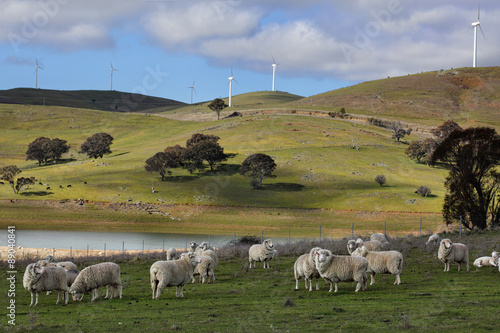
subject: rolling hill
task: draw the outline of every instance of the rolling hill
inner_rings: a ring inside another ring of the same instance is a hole
[[[137,94],[114,91],[81,90],[77,91],[68,91],[27,88],[15,88],[17,89],[4,90],[0,91],[0,103],[9,104],[43,105],[48,106],[61,106],[104,111],[123,112],[150,112],[158,107],[164,110],[174,109],[186,105],[184,103],[168,99]]]

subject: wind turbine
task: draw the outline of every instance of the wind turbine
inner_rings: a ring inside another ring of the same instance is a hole
[[[196,91],[194,87],[195,81],[194,79],[192,86],[191,86],[187,88],[191,89],[191,105],[193,102],[193,90],[196,94]]]
[[[36,62],[35,71],[35,89],[39,88],[38,87],[37,85],[38,77],[38,69],[42,69],[42,70],[44,69],[40,66],[39,66],[37,58],[35,58]]]
[[[110,89],[112,92],[113,88],[113,71],[118,71],[118,70],[114,68],[111,61],[110,62]]]
[[[233,74],[232,67],[231,69],[231,75],[232,76],[228,77],[229,83],[229,99],[228,106],[231,107],[232,105],[231,101],[232,97],[232,82],[233,80],[237,83],[239,84],[234,77]]]
[[[474,22],[471,24],[474,30],[474,41],[473,60],[473,67],[476,67],[477,65],[477,28],[479,27],[483,36],[483,38],[485,37],[481,27],[480,24],[480,8],[478,4],[478,18],[476,22]]]
[[[272,91],[275,91],[275,81],[276,67],[280,64],[277,64],[273,56],[273,65],[272,63],[273,70],[273,74],[272,87]]]

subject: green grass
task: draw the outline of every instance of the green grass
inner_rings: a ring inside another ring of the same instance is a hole
[[[304,249],[288,246],[279,247],[280,259],[271,261],[271,269],[265,270],[261,266],[248,270],[245,250],[240,256],[225,250],[216,271],[216,282],[212,284],[188,284],[184,289],[184,298],[175,298],[175,288],[164,289],[160,300],[152,300],[148,269],[155,260],[137,257],[132,259],[107,258],[120,263],[123,288],[123,299],[106,300],[101,298],[91,304],[88,294],[81,303],[70,302],[67,306],[55,305],[56,296],[41,294],[38,307],[29,308],[30,295],[22,286],[24,267],[18,266],[16,289],[16,328],[8,327],[5,316],[0,324],[3,331],[62,332],[119,332],[153,331],[210,332],[300,332],[363,331],[420,331],[439,332],[452,330],[460,332],[496,331],[500,328],[496,315],[500,306],[497,268],[471,268],[470,272],[457,272],[457,265],[452,265],[450,272],[443,272],[443,266],[436,257],[436,249],[426,249],[423,238],[405,238],[392,241],[393,246],[404,254],[405,262],[400,285],[395,287],[393,275],[376,275],[376,284],[356,294],[354,283],[339,283],[339,293],[329,293],[327,283],[320,281],[320,291],[305,291],[303,280],[299,283],[300,291],[294,291],[293,263],[309,244],[304,243]],[[491,252],[498,237],[498,232],[462,236],[460,239],[457,234],[447,235],[453,239],[469,245],[471,259]],[[345,240],[330,242],[321,245],[341,253],[345,252]],[[81,269],[98,261],[77,262]],[[5,309],[9,298],[1,297],[0,306]]]

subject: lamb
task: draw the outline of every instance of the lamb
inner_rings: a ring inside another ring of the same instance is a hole
[[[166,257],[167,261],[174,260],[178,259],[177,251],[176,249],[172,247],[167,250]]]
[[[430,236],[429,237],[426,243],[427,246],[432,245],[432,246],[435,245],[439,244],[439,236],[438,234],[434,234]]]
[[[38,263],[33,263],[28,265],[24,274],[23,281],[23,285],[26,290],[30,291],[31,295],[31,301],[30,306],[36,306],[38,303],[39,292],[45,291],[58,290],[58,298],[56,304],[59,304],[62,293],[66,305],[68,302],[68,294],[69,290],[67,284],[67,278],[66,271],[60,267],[43,267]],[[35,303],[33,305],[33,295],[36,295]]]
[[[333,289],[333,283],[335,283],[335,288],[334,292],[338,291],[337,282],[348,282],[357,281],[355,292],[358,292],[361,288],[366,291],[367,281],[368,260],[364,257],[350,256],[343,256],[333,255],[331,251],[325,249],[321,249],[316,252],[316,267],[321,277],[328,281],[330,284],[330,293]]]
[[[478,258],[474,261],[473,265],[476,267],[492,266],[496,267],[499,266],[499,256],[498,252],[495,251],[491,253],[491,257],[486,256]]]
[[[200,275],[200,281],[201,283],[205,283],[205,281],[210,282],[210,277],[211,275],[214,283],[215,281],[214,268],[216,267],[215,262],[213,257],[207,254],[202,254],[200,257],[201,261],[196,267],[193,272],[192,283],[196,282],[195,281],[195,275]],[[210,250],[206,251],[214,252]],[[207,277],[208,275],[208,279],[207,281]]]
[[[67,270],[77,269],[77,266],[72,262],[67,261],[63,262],[56,262],[54,261],[54,257],[51,255],[47,255],[45,259],[37,261],[43,267],[62,267]]]
[[[295,290],[299,290],[299,279],[304,276],[305,282],[305,288],[312,292],[312,279],[316,277],[316,290],[319,290],[318,279],[321,276],[316,268],[315,257],[316,259],[316,252],[320,250],[320,247],[315,247],[310,250],[310,252],[302,255],[297,259],[294,265],[294,273],[296,281],[296,286]],[[309,287],[307,286],[309,282]]]
[[[371,275],[371,280],[370,285],[373,285],[375,282],[374,274],[392,274],[396,275],[395,285],[401,284],[400,275],[402,271],[403,261],[403,256],[400,252],[396,251],[382,251],[378,252],[374,251],[368,251],[366,247],[364,246],[357,249],[350,254],[353,256],[360,256],[365,257],[368,261],[368,268],[367,273]]]
[[[270,268],[269,261],[275,256],[274,250],[274,246],[271,239],[267,239],[261,244],[256,244],[251,246],[249,250],[249,268],[252,268],[252,262],[255,269],[256,267],[256,262],[260,261],[264,263],[264,268]]]
[[[176,286],[176,297],[184,297],[183,292],[183,288],[192,278],[194,270],[201,262],[201,257],[194,252],[189,252],[187,253],[183,253],[179,259],[172,261],[158,261],[153,264],[150,269],[150,279],[152,291],[152,299],[159,299],[163,288],[170,286]]]
[[[375,240],[368,241],[364,242],[361,238],[359,238],[355,241],[353,240],[349,240],[347,244],[347,249],[350,255],[357,248],[364,246],[370,251],[382,251],[384,247],[383,246],[379,241]]]
[[[77,299],[81,301],[87,291],[92,291],[92,296],[91,301],[96,300],[99,296],[98,289],[103,286],[107,286],[107,291],[105,299],[109,298],[111,299],[115,296],[119,296],[120,300],[122,297],[122,286],[120,276],[120,266],[112,262],[105,262],[86,267],[82,270],[76,278],[74,282],[70,287],[70,291],[75,298],[77,293],[82,295]],[[110,292],[112,287],[114,292]]]
[[[454,243],[449,239],[443,239],[440,243],[438,251],[438,257],[444,264],[444,271],[449,271],[450,262],[451,263],[455,262],[458,263],[458,272],[461,268],[461,265],[465,263],[468,271],[469,271],[469,259],[468,248],[464,244],[458,243]]]

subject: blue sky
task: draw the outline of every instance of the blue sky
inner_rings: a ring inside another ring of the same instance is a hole
[[[238,84],[233,84],[233,95],[254,91],[271,90],[273,56],[279,64],[276,75],[276,89],[304,96],[309,96],[365,81],[432,70],[472,66],[473,30],[470,24],[477,19],[478,2],[467,0],[353,0],[349,1],[323,0],[225,0],[0,0],[0,89],[35,86],[35,58],[43,69],[39,71],[38,88],[72,90],[87,89],[110,90],[110,61],[117,70],[113,75],[113,90],[142,93],[186,102],[190,101],[190,87],[195,80],[194,103],[228,96],[228,78],[232,70]],[[478,66],[500,66],[500,1],[481,1],[481,24],[485,37],[478,33]]]

